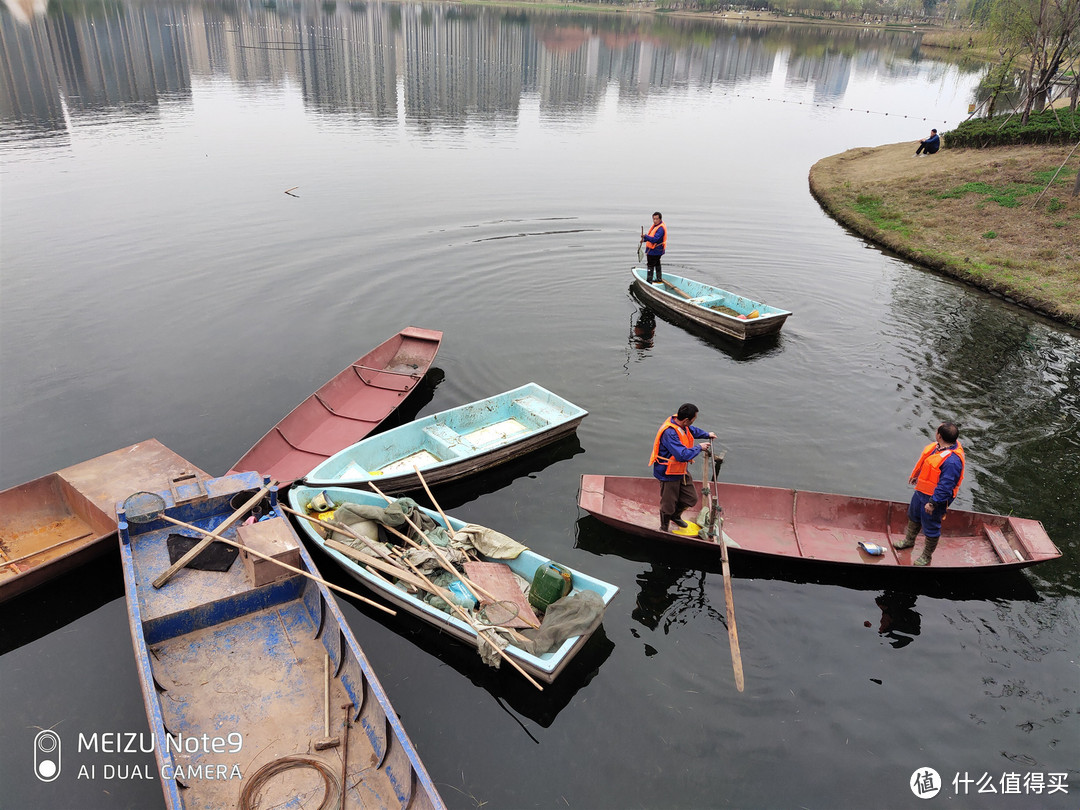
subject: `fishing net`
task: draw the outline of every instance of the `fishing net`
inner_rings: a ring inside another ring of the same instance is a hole
[[[491,626],[503,626],[514,620],[519,615],[519,607],[513,602],[506,599],[481,605],[477,615],[479,619],[483,624]]]
[[[158,494],[144,491],[140,491],[129,496],[123,503],[123,509],[129,522],[138,524],[147,523],[157,519],[163,514],[166,506],[165,500]]]

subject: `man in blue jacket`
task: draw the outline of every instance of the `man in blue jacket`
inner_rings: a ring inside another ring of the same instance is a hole
[[[663,222],[661,212],[653,212],[652,219],[653,223],[648,233],[642,235],[641,242],[646,243],[647,269],[647,283],[662,282],[661,257],[666,251],[667,233],[666,226]]]
[[[954,422],[943,422],[937,429],[934,442],[925,446],[909,478],[909,483],[916,487],[909,505],[907,528],[903,540],[893,540],[893,548],[904,549],[912,547],[921,529],[926,539],[923,552],[913,563],[917,566],[930,565],[941,535],[942,523],[948,508],[956,497],[963,479],[966,464],[964,450],[958,439],[959,429]]]
[[[685,509],[696,504],[698,499],[692,478],[687,471],[688,465],[701,453],[710,448],[711,443],[707,442],[699,446],[695,444],[695,439],[715,439],[717,434],[692,426],[698,414],[698,408],[689,402],[681,405],[676,414],[665,420],[656,434],[650,459],[654,477],[661,483],[660,511],[660,531],[668,531],[671,523],[681,528],[687,528],[687,523],[680,517]]]
[[[920,140],[920,145],[917,149],[915,155],[918,156],[922,153],[929,155],[934,154],[940,149],[940,140],[936,129],[932,129],[929,137],[925,139]]]

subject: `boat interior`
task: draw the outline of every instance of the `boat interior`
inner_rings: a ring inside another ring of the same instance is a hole
[[[170,566],[167,536],[183,529],[159,522],[127,527],[142,641],[152,670],[157,708],[169,742],[157,741],[163,761],[186,789],[181,794],[185,807],[213,808],[240,805],[241,789],[250,790],[262,767],[268,772],[257,778],[258,806],[305,806],[327,800],[344,782],[347,807],[408,807],[416,786],[409,758],[388,722],[384,708],[372,691],[349,630],[313,580],[283,571],[280,579],[260,586],[253,585],[247,568],[239,558],[224,572],[183,568],[158,590],[151,582]],[[204,529],[214,526],[232,511],[234,489],[170,513]],[[226,741],[216,749],[184,743],[204,736]],[[339,744],[319,750],[315,745],[336,737]],[[349,720],[348,763],[345,757],[346,715]],[[311,569],[309,559],[301,549],[301,568]],[[235,540],[236,528],[221,533]],[[202,774],[185,781],[185,774]]]

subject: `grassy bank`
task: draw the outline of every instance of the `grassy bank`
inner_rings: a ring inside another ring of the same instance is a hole
[[[1071,325],[1080,327],[1080,197],[1071,196],[1080,159],[1080,152],[1050,181],[1072,150],[1071,146],[1013,146],[982,149],[944,149],[932,156],[914,157],[915,142],[852,150],[823,159],[812,167],[809,177],[811,192],[829,213],[852,230],[910,260],[1004,296]]]

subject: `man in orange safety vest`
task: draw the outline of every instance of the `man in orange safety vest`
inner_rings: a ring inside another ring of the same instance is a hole
[[[893,547],[900,550],[913,547],[921,528],[926,540],[922,554],[913,563],[917,566],[925,566],[930,564],[941,534],[941,523],[949,506],[957,495],[965,471],[965,460],[964,451],[958,440],[959,427],[951,422],[944,422],[936,429],[935,442],[925,446],[909,478],[909,483],[916,487],[909,505],[907,528],[903,540],[893,540]]]
[[[693,425],[699,409],[691,403],[685,403],[661,425],[654,440],[650,462],[654,477],[660,481],[660,531],[669,531],[671,522],[682,529],[688,526],[681,516],[685,509],[696,504],[698,499],[692,478],[687,471],[688,465],[701,453],[711,448],[710,442],[695,446],[695,438],[716,439],[716,433],[705,431]]]

